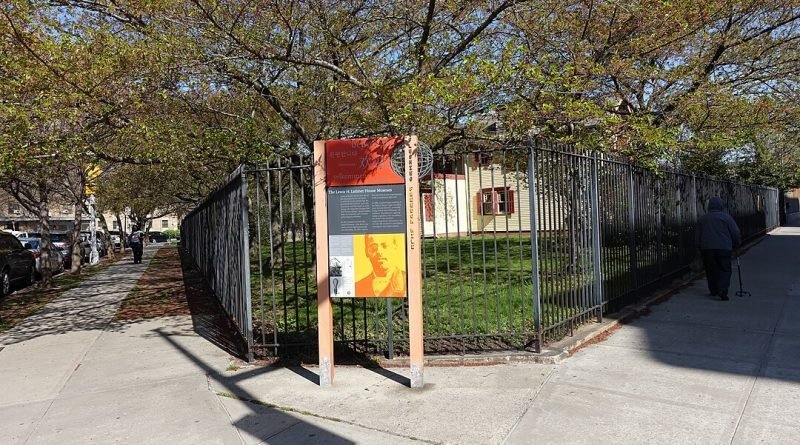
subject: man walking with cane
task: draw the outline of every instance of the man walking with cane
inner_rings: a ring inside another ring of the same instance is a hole
[[[708,212],[699,220],[697,230],[697,241],[700,249],[705,270],[710,294],[719,296],[722,301],[729,301],[728,292],[731,275],[731,264],[733,248],[737,247],[740,242],[740,231],[735,221],[725,210],[725,203],[720,197],[712,197],[708,204]]]

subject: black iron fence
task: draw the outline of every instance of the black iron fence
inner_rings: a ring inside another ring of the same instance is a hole
[[[778,225],[777,189],[728,182],[668,169],[652,171],[606,155],[578,150],[571,146],[542,142],[532,146],[453,153],[435,153],[433,173],[422,181],[420,205],[423,240],[423,293],[425,346],[428,353],[497,350],[536,350],[549,340],[571,334],[574,328],[638,299],[655,287],[688,270],[695,257],[694,227],[711,196],[722,196],[746,239],[754,239]],[[251,168],[245,177],[242,170],[188,218],[183,231],[190,251],[211,283],[221,282],[220,276],[229,273],[231,285],[225,289],[215,287],[224,305],[243,328],[243,335],[259,353],[281,354],[316,347],[317,335],[314,236],[313,168],[294,159]],[[336,343],[358,352],[405,353],[408,345],[407,307],[403,299],[333,299]],[[220,255],[238,249],[249,255],[249,272],[241,256]],[[241,225],[224,225],[219,221],[239,220],[229,212],[242,211]],[[250,202],[227,203],[227,196],[246,196]],[[246,320],[248,310],[253,324],[249,332]],[[249,250],[238,246],[249,240]]]
[[[182,244],[204,277],[208,285],[238,329],[247,345],[247,351],[242,351],[249,359],[253,358],[252,314],[250,280],[250,268],[247,183],[243,166],[229,176],[227,181],[211,194],[183,219],[181,227]]]

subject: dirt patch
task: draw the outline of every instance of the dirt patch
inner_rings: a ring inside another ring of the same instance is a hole
[[[605,341],[612,336],[615,332],[623,327],[625,323],[618,323],[613,326],[590,339],[582,343],[578,346],[568,351],[569,355],[571,356],[583,349],[590,346],[601,343]]]
[[[180,257],[177,248],[162,248],[157,251],[135,286],[125,299],[115,316],[115,320],[128,321],[180,315],[191,315],[184,286]]]
[[[155,254],[134,288],[125,299],[115,315],[115,320],[129,322],[140,320],[174,316],[191,316],[194,330],[197,334],[234,356],[240,357],[245,349],[245,343],[238,331],[206,284],[201,274],[196,270],[192,261],[180,247],[162,247]]]
[[[57,298],[64,290],[58,287],[47,289],[33,289],[15,292],[0,301],[0,332],[3,332],[13,327],[25,318],[34,314],[47,304]]]

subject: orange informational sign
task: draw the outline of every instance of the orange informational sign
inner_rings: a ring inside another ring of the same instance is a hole
[[[326,141],[317,141],[314,146],[315,172],[315,205],[318,300],[318,318],[320,386],[330,386],[333,382],[334,371],[333,298],[404,298],[408,300],[409,343],[412,388],[423,388],[423,334],[421,264],[418,199],[419,193],[418,141],[415,136]]]
[[[394,184],[403,184],[405,180],[392,169],[392,156],[395,152],[395,148],[402,147],[405,138],[399,137],[384,137],[382,138],[369,138],[326,141],[325,146],[326,166],[327,172],[326,178],[327,186],[377,185]],[[402,163],[402,157],[396,161]]]

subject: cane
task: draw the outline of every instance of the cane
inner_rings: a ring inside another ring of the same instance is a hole
[[[739,285],[739,291],[736,292],[736,295],[740,297],[747,296],[751,296],[751,293],[743,290],[742,279],[740,260],[738,256],[737,257],[737,266]]]

